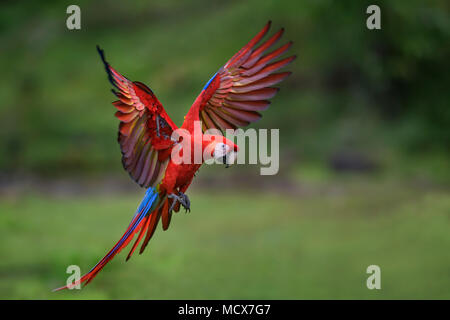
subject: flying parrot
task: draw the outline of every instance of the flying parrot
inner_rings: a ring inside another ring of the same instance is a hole
[[[143,238],[139,253],[144,251],[160,220],[164,231],[170,226],[172,211],[178,212],[181,204],[186,211],[190,211],[190,200],[185,193],[192,181],[197,170],[206,159],[201,159],[201,163],[177,163],[171,160],[172,149],[181,141],[172,138],[172,133],[178,129],[150,88],[140,82],[130,80],[118,72],[107,62],[103,51],[97,45],[97,49],[104,64],[109,80],[114,88],[112,91],[118,99],[112,103],[118,111],[114,114],[120,120],[118,138],[122,156],[123,166],[133,180],[146,189],[145,196],[120,240],[112,248],[91,270],[74,283],[55,289],[54,291],[65,289],[82,283],[85,285],[91,281],[113,257],[129,244],[136,234],[138,235],[126,259],[130,258]],[[271,98],[280,90],[272,86],[284,80],[291,72],[274,73],[294,60],[297,56],[291,56],[274,62],[292,46],[291,41],[270,52],[266,53],[282,36],[284,29],[280,30],[258,46],[257,45],[267,33],[271,25],[270,20],[259,33],[220,68],[206,84],[190,108],[181,127],[193,135],[195,121],[201,121],[203,139],[197,140],[192,138],[191,145],[200,144],[201,150],[210,149],[210,158],[220,160],[227,165],[230,154],[238,152],[238,147],[231,141],[221,135],[206,137],[205,132],[209,129],[216,129],[223,133],[228,129],[243,127],[262,118],[259,112],[268,108]]]

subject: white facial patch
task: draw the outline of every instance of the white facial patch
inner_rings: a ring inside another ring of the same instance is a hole
[[[218,143],[215,145],[214,154],[214,158],[218,159],[223,157],[223,156],[227,154],[230,147],[228,146],[223,143]]]

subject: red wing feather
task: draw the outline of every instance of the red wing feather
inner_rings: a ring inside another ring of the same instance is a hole
[[[204,131],[211,128],[217,128],[223,131],[229,128],[235,129],[239,127],[243,127],[261,118],[259,112],[264,110],[270,105],[269,101],[279,89],[272,87],[286,78],[291,72],[274,73],[292,62],[297,56],[291,56],[277,61],[273,61],[286,52],[291,47],[292,42],[287,43],[269,53],[265,54],[283,35],[285,29],[281,29],[260,45],[256,47],[269,30],[271,24],[270,20],[262,30],[228,61],[207,84],[201,94],[204,98],[199,107],[194,109],[195,103],[186,117],[186,121],[197,119],[201,120]],[[192,112],[197,112],[198,116],[192,116]],[[190,126],[183,124],[183,128]]]
[[[116,90],[111,90],[120,100],[112,102],[118,111],[114,115],[120,120],[118,141],[122,152],[122,162],[124,167],[135,181],[140,185],[147,188],[156,186],[160,181],[160,179],[167,166],[169,152],[163,152],[173,146],[173,142],[170,138],[173,131],[177,128],[164,109],[162,105],[153,93],[151,89],[141,82],[132,82],[115,70],[105,59],[103,50],[97,47],[99,53],[103,62],[110,81]]]

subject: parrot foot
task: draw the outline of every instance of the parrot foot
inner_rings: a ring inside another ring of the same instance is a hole
[[[174,199],[171,206],[169,210],[169,212],[173,212],[172,211],[175,206],[177,201],[184,207],[185,211],[186,212],[190,212],[190,201],[187,195],[181,192],[179,192],[178,195],[177,195],[173,193],[169,195],[168,194],[168,198]]]

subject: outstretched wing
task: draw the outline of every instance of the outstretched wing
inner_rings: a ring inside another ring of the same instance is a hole
[[[98,51],[104,64],[109,79],[112,84],[117,90],[112,89],[112,92],[120,99],[112,103],[118,110],[115,115],[120,121],[118,139],[122,154],[122,162],[124,167],[135,181],[140,185],[147,188],[156,186],[161,181],[168,163],[169,159],[167,150],[172,147],[174,143],[170,138],[173,131],[177,128],[165,111],[162,105],[150,89],[144,84],[140,82],[132,82],[112,68],[105,59],[104,52],[97,46]]]
[[[271,87],[288,77],[292,72],[273,73],[295,60],[296,56],[292,56],[273,62],[290,48],[292,42],[287,43],[272,52],[265,54],[267,50],[275,44],[282,36],[284,29],[280,30],[256,48],[257,43],[264,37],[270,28],[270,20],[263,29],[245,46],[230,59],[208,82],[201,93],[205,96],[196,112],[200,113],[197,117],[190,117],[190,119],[198,119],[202,121],[203,131],[212,128],[216,128],[224,132],[225,129],[234,129],[245,126],[262,118],[259,112],[268,108],[271,99],[280,89]]]

